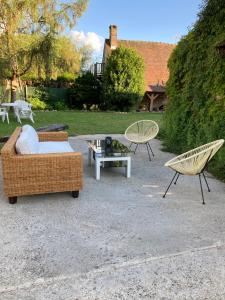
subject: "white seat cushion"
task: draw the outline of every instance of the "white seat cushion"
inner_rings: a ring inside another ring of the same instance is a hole
[[[16,147],[17,153],[22,154],[40,154],[55,153],[74,152],[70,145],[67,141],[59,142],[39,142],[38,134],[37,133],[33,127],[29,125],[25,125],[22,127],[22,131],[16,143]]]
[[[70,145],[69,142],[65,141],[61,142],[53,142],[49,141],[51,142],[39,142],[39,154],[50,153],[59,153],[70,152],[74,152],[74,151]]]
[[[28,131],[22,131],[16,143],[16,150],[18,154],[37,154],[39,151],[39,143],[32,134]]]

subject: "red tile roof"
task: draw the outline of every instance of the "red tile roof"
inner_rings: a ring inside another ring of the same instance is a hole
[[[145,74],[146,90],[151,91],[150,85],[162,84],[166,83],[169,77],[169,71],[167,67],[168,60],[172,52],[176,45],[175,44],[171,44],[156,42],[139,41],[123,40],[118,40],[118,45],[124,45],[122,46],[133,48],[143,57],[145,66]],[[111,52],[109,43],[109,39],[105,39],[105,50],[109,53]]]

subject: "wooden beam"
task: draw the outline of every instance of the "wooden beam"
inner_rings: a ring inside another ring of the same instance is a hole
[[[147,95],[150,101],[149,102],[149,110],[150,112],[153,111],[154,100],[157,98],[158,98],[159,94],[155,94],[153,93],[149,95],[147,92]]]

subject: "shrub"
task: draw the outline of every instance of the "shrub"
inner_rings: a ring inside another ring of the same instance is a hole
[[[29,98],[34,98],[38,99],[46,104],[48,109],[50,110],[55,109],[59,110],[68,109],[67,104],[68,89],[62,88],[52,88],[42,87],[38,87],[32,88],[28,90],[29,95],[33,95]]]
[[[47,109],[47,104],[43,101],[39,100],[41,99],[35,98],[28,98],[28,102],[32,104],[32,109],[37,110],[43,110]]]
[[[54,109],[59,110],[67,110],[68,108],[66,104],[64,103],[66,102],[60,101],[56,101],[55,103],[54,101],[53,107]]]
[[[62,75],[57,76],[57,81],[64,82],[74,82],[75,78],[76,80],[77,75],[74,75],[76,74],[65,72],[67,73],[60,74]]]
[[[85,107],[89,110],[93,105],[99,105],[101,87],[100,82],[94,77],[92,73],[88,72],[84,74],[83,74],[76,79],[75,82],[74,88],[70,90],[69,103],[69,107],[81,109]]]
[[[170,77],[167,86],[167,92],[169,100],[164,117],[165,143],[168,149],[175,152],[182,152],[216,139],[225,138],[225,58],[218,53],[217,46],[221,41],[225,41],[224,29],[225,25],[225,5],[223,1],[219,0],[207,0],[197,22],[191,31],[179,42],[172,55],[169,61]],[[216,156],[211,166],[215,175],[225,179],[225,165],[224,161],[225,153],[224,147]]]
[[[108,58],[103,76],[103,90],[101,108],[106,109],[124,111],[128,111],[136,107],[143,97],[144,93],[144,63],[142,57],[140,57],[134,49],[120,46],[115,50],[112,53]]]

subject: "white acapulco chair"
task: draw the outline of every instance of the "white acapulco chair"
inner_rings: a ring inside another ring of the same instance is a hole
[[[32,108],[32,105],[29,103],[23,100],[16,100],[15,103],[16,105],[14,107],[14,113],[16,117],[18,122],[21,123],[21,119],[29,119],[34,123]]]
[[[216,153],[222,146],[225,140],[221,139],[204,145],[189,151],[174,158],[167,162],[166,162],[165,166],[169,167],[175,171],[175,174],[163,196],[164,199],[172,183],[176,184],[178,179],[180,175],[191,175],[189,176],[198,175],[199,179],[203,204],[205,204],[203,191],[202,184],[201,176],[202,174],[207,187],[209,193],[210,189],[204,173],[204,171],[208,163]]]
[[[8,113],[6,108],[0,107],[0,116],[2,116],[2,121],[4,122],[6,118],[8,124],[9,124],[9,120]]]
[[[149,150],[150,148],[153,157],[155,155],[154,154],[151,147],[149,141],[156,137],[159,131],[159,129],[158,125],[155,121],[149,120],[141,120],[132,124],[126,129],[125,134],[125,138],[129,141],[131,142],[130,147],[134,144],[136,145],[134,153],[135,154],[137,149],[140,144],[145,144],[148,152],[149,159],[151,162],[151,158]]]

